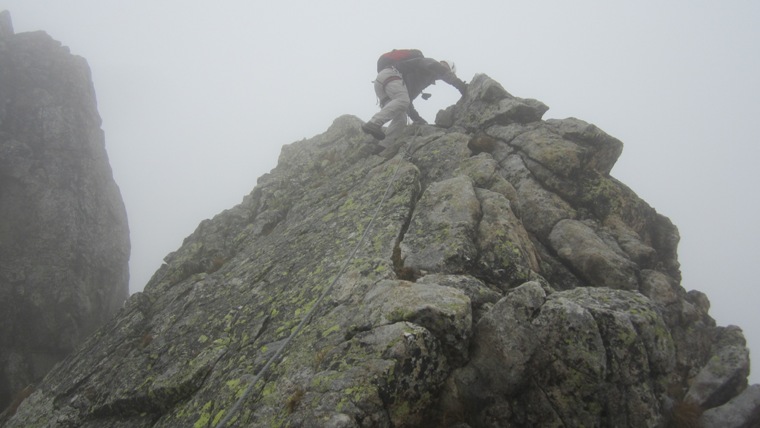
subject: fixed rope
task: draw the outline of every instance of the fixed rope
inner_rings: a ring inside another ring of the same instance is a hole
[[[401,160],[407,157],[409,153],[410,142],[402,157],[398,161],[395,169],[382,198],[378,204],[373,215],[367,224],[364,232],[351,253],[342,266],[335,278],[319,297],[309,312],[303,318],[287,339],[269,359],[252,381],[249,384],[244,392],[234,405],[227,415],[216,426],[216,428],[224,428],[238,411],[253,390],[253,388],[262,378],[274,361],[278,359],[288,345],[300,332],[308,323],[315,312],[343,274],[368,235],[379,213],[381,208],[387,199],[401,165]]]

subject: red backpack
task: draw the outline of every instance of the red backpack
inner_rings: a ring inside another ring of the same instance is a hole
[[[377,64],[377,69],[378,73],[383,69],[394,66],[401,62],[411,59],[424,57],[421,51],[416,49],[395,49],[386,53],[385,53],[379,57]]]

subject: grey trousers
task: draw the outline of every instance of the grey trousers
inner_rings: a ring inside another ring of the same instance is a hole
[[[370,119],[370,122],[383,126],[386,122],[391,121],[386,132],[386,136],[392,136],[402,130],[407,125],[407,111],[410,105],[410,101],[407,89],[403,82],[401,73],[394,68],[386,68],[379,73],[374,83],[375,92],[379,100],[389,99],[381,106],[381,110]]]

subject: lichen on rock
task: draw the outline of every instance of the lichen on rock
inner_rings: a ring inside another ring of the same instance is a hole
[[[413,125],[382,151],[361,130],[360,119],[341,115],[323,134],[284,146],[277,167],[263,177],[242,203],[201,224],[166,261],[141,294],[132,297],[116,318],[64,364],[58,367],[20,407],[8,426],[36,426],[44,420],[63,420],[79,426],[212,426],[228,416],[235,426],[271,427],[568,426],[663,426],[686,401],[703,407],[705,421],[722,417],[729,405],[742,407],[743,422],[755,422],[753,390],[742,394],[748,367],[740,331],[715,327],[705,296],[682,289],[676,254],[678,231],[669,221],[609,174],[623,144],[598,128],[577,119],[542,121],[546,106],[538,101],[513,97],[494,80],[481,73],[470,82],[466,96],[439,115],[437,125]],[[254,377],[278,351],[281,355],[254,385]],[[314,314],[300,331],[298,326],[307,314]],[[220,256],[223,264],[207,264]]]

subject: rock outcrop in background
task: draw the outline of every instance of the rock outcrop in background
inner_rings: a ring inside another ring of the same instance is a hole
[[[142,293],[133,294],[115,318],[41,381],[5,425],[12,427],[213,427],[229,418],[229,426],[380,427],[625,426],[756,426],[760,418],[760,385],[746,386],[750,360],[740,328],[715,326],[705,294],[681,288],[677,249],[679,235],[675,226],[608,173],[622,152],[622,142],[579,119],[541,120],[548,107],[538,101],[513,97],[498,83],[482,73],[471,81],[466,97],[437,116],[436,125],[413,125],[387,147],[379,147],[360,130],[361,120],[343,115],[322,135],[284,146],[278,163],[238,205],[201,224],[155,274]],[[256,375],[281,352],[259,379]],[[299,328],[308,313],[313,317]]]
[[[119,190],[113,179],[105,148],[89,67],[83,58],[75,56],[43,32],[14,34],[9,13],[0,12],[0,326],[0,409],[5,408],[15,395],[36,382],[114,314],[128,297],[128,262],[130,248],[126,213]]]

